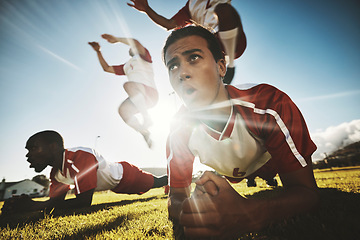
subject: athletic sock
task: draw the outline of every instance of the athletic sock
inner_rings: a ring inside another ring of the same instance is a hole
[[[233,68],[234,68],[234,63],[236,46],[238,30],[238,28],[235,28],[230,30],[224,31],[219,31],[218,34],[225,49],[226,55],[228,55],[229,59],[228,67]]]

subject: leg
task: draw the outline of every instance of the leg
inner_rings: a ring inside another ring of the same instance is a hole
[[[168,184],[168,176],[166,175],[159,177],[154,176],[154,183],[152,188],[157,188],[165,186]]]
[[[229,58],[229,60],[227,72],[224,78],[224,83],[230,84],[234,75],[235,68],[234,63],[234,59],[240,57],[245,50],[246,46],[246,38],[243,29],[240,17],[236,10],[229,4],[219,4],[215,10],[219,20],[219,31],[218,35],[220,39],[226,54]]]
[[[125,91],[128,93],[129,97],[127,100],[128,107],[132,107],[132,112],[129,113],[133,115],[127,122],[122,115],[128,115],[130,114],[123,111],[122,106],[120,107],[119,112],[122,117],[127,124],[132,127],[137,131],[141,133],[149,147],[153,146],[150,137],[150,133],[148,129],[152,124],[152,121],[148,112],[148,108],[154,106],[157,101],[157,97],[155,100],[152,98],[147,96],[146,86],[142,84],[134,82],[125,82],[124,87]],[[143,123],[141,124],[138,119],[134,115],[139,112],[143,118]],[[123,108],[127,111],[129,109]]]
[[[116,193],[137,194],[142,194],[150,190],[154,185],[154,178],[152,174],[144,171],[137,167],[127,162],[120,162],[121,165],[123,169],[123,176],[120,182],[112,191]]]
[[[146,99],[146,90],[144,85],[139,83],[133,82],[127,82],[124,84],[124,88],[128,95],[130,100],[136,108],[137,109],[139,113],[141,113],[144,119],[144,125],[147,125],[150,120],[151,123],[150,117],[147,111],[148,107]]]
[[[129,98],[128,98],[120,105],[118,110],[119,114],[126,124],[128,125],[137,131],[139,131],[139,132],[143,130],[143,127],[135,116],[135,115],[140,112],[138,110]]]
[[[142,115],[144,119],[144,123],[143,124],[145,128],[149,127],[152,123],[151,119],[148,113],[148,109],[154,107],[158,100],[158,95],[157,90],[137,82],[127,82],[124,84],[124,88],[127,93],[128,94],[130,99],[138,110]]]
[[[135,130],[142,134],[149,148],[151,148],[152,144],[152,140],[150,138],[150,133],[146,127],[144,127],[144,125],[140,123],[139,119],[134,115],[140,112],[139,111],[135,106],[134,103],[129,99],[131,98],[127,98],[120,106],[118,110],[120,115],[126,124],[131,127]]]

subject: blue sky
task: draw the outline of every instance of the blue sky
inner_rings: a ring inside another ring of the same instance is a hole
[[[169,33],[155,24],[145,15],[127,6],[125,0],[79,0],[75,1],[67,0],[0,0],[0,122],[1,142],[0,177],[5,177],[9,181],[16,181],[35,176],[33,169],[29,169],[25,156],[25,141],[34,133],[47,129],[57,130],[63,135],[66,147],[84,146],[95,147],[110,161],[127,161],[140,167],[166,167],[165,146],[168,120],[180,105],[179,100],[173,95],[166,71],[161,60],[161,50],[164,42]],[[360,26],[359,5],[356,0],[334,1],[319,0],[315,1],[265,1],[234,0],[232,4],[241,15],[248,42],[244,55],[236,61],[236,72],[234,84],[247,83],[266,83],[271,84],[286,92],[295,102],[303,113],[312,134],[324,132],[328,129],[360,118],[359,104],[360,100]],[[122,86],[127,79],[102,72],[95,53],[86,42],[99,41],[105,58],[109,64],[121,64],[129,59],[127,46],[109,44],[99,36],[104,33],[136,38],[149,49],[153,59],[156,82],[160,95],[160,102],[152,112],[155,123],[152,129],[155,143],[154,149],[148,149],[141,136],[125,124],[117,114],[117,107],[127,97]],[[149,0],[150,5],[161,15],[171,18],[187,1]]]

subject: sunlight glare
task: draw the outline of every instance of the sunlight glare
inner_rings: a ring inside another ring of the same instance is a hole
[[[171,121],[172,118],[175,113],[175,110],[171,103],[164,101],[159,101],[159,103],[153,108],[149,110],[149,113],[152,119],[153,123],[153,124],[150,128],[150,130],[155,139],[164,138],[166,139],[170,129],[170,125]]]

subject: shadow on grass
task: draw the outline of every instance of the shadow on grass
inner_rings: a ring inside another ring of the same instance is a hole
[[[240,235],[238,239],[245,240],[317,240],[360,239],[360,230],[359,226],[360,220],[360,194],[345,192],[331,188],[320,188],[321,203],[318,209],[314,212],[297,216],[283,221],[279,223],[275,223],[261,231]],[[251,196],[246,196],[249,198],[269,198],[281,192],[281,188],[276,188],[272,190],[264,190],[256,193]],[[174,238],[178,240],[185,239],[182,227],[173,221]]]
[[[36,222],[43,219],[47,216],[57,217],[61,217],[71,215],[84,215],[94,213],[98,211],[110,209],[116,206],[122,206],[134,203],[146,202],[157,199],[164,199],[168,197],[166,196],[161,197],[157,196],[153,196],[155,197],[142,198],[130,200],[124,200],[116,202],[106,203],[93,205],[89,207],[87,207],[76,209],[68,209],[70,210],[61,209],[52,211],[51,213],[43,211],[31,212],[24,213],[4,214],[0,214],[0,227],[8,227],[12,229],[23,226],[27,224]]]
[[[360,194],[345,192],[331,188],[320,188],[321,204],[317,210],[311,213],[297,216],[272,225],[261,231],[242,235],[237,239],[246,240],[301,240],[324,239],[328,240],[349,239],[360,239],[360,230],[359,226],[360,218]],[[109,221],[104,222],[95,226],[86,227],[77,232],[67,236],[66,239],[82,239],[86,236],[90,237],[102,232],[111,231],[126,224],[130,220],[138,217],[137,214],[131,214],[123,215]],[[74,211],[66,210],[61,210],[55,211],[50,215],[54,217],[72,215],[81,215],[94,213],[105,209],[110,209],[116,206],[123,206],[138,202],[147,202],[156,199],[164,199],[165,201],[166,196],[161,197],[155,196],[156,197],[143,198],[132,200],[125,200],[117,202],[100,204],[86,208],[78,209]],[[24,214],[4,215],[0,215],[0,227],[4,227],[8,226],[13,229],[31,223],[44,219],[48,214],[41,212],[33,212]],[[281,192],[281,188],[276,188],[271,190],[267,189],[256,193],[247,198],[260,198],[264,199],[273,197]],[[185,239],[182,229],[183,228],[174,222],[173,227],[173,234],[175,240]],[[153,229],[154,234],[158,236],[159,229]],[[141,214],[147,214],[146,212]]]

